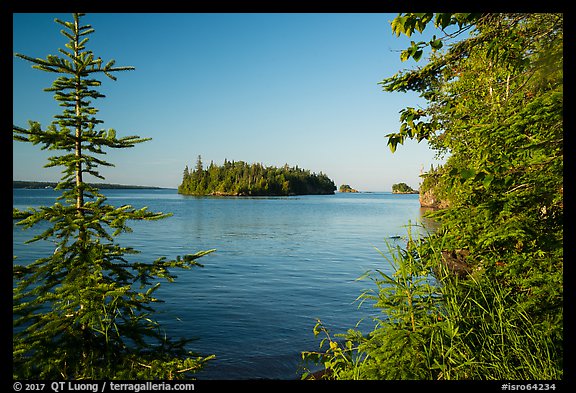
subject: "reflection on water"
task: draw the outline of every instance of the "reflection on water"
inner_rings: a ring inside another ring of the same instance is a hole
[[[437,209],[429,207],[420,207],[420,219],[423,226],[428,232],[433,233],[437,231],[441,225],[439,221],[435,219],[425,216],[431,213],[437,211]]]
[[[157,304],[158,319],[168,335],[174,337],[199,338],[191,344],[191,350],[204,354],[216,354],[216,358],[197,377],[201,379],[296,379],[302,351],[317,349],[319,342],[311,332],[317,319],[321,319],[334,333],[342,333],[363,320],[359,327],[366,332],[374,326],[371,318],[377,311],[365,305],[361,309],[355,300],[363,291],[372,287],[370,280],[357,281],[366,271],[378,269],[386,272],[390,267],[376,249],[387,251],[386,244],[392,237],[406,237],[408,224],[421,222],[427,229],[433,222],[422,216],[417,194],[369,193],[271,198],[206,197],[200,198],[181,196],[174,190],[102,190],[113,206],[129,204],[137,208],[148,206],[150,211],[174,213],[172,217],[157,221],[130,223],[133,233],[123,233],[116,239],[121,245],[141,250],[138,260],[152,260],[161,256],[170,257],[215,248],[216,252],[199,259],[205,267],[175,272],[178,277],[173,284],[163,283],[156,295],[166,302]],[[27,231],[15,226],[13,230],[13,251],[20,263],[41,257],[54,250],[53,242],[23,243],[35,234],[35,229]],[[13,190],[14,206],[22,207],[53,204],[56,195],[53,190]],[[417,232],[427,232],[421,226]]]

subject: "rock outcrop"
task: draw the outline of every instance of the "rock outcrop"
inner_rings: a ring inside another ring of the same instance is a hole
[[[449,206],[448,202],[437,197],[435,193],[433,188],[430,189],[423,192],[420,192],[419,196],[420,206],[425,207],[437,209],[441,209],[445,208]]]

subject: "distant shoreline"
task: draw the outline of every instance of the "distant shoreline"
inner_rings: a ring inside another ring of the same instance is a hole
[[[29,181],[25,181],[13,180],[13,189],[17,188],[22,189],[39,189],[54,188],[59,183],[55,182]],[[96,187],[100,189],[167,189],[169,188],[150,186],[126,185],[119,184],[103,183],[86,183],[91,186]]]

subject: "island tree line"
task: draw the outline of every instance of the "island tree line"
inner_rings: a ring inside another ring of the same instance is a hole
[[[392,185],[392,192],[395,193],[418,193],[418,191],[409,186],[405,183],[398,183]]]
[[[260,163],[249,164],[243,161],[229,161],[225,158],[223,166],[216,165],[212,162],[205,170],[201,156],[199,156],[194,170],[190,171],[187,165],[184,170],[182,184],[177,188],[180,194],[201,196],[210,195],[257,196],[319,195],[326,195],[333,194],[336,189],[335,183],[325,174],[321,172],[317,174],[298,167],[289,167],[287,163],[284,167],[266,166]]]

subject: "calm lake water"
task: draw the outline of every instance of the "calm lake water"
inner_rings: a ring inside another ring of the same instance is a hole
[[[190,349],[205,354],[215,354],[216,358],[196,377],[200,379],[298,379],[302,351],[318,349],[319,339],[314,338],[312,330],[318,318],[334,333],[343,333],[364,318],[359,327],[367,332],[373,328],[370,317],[376,313],[367,303],[361,307],[355,300],[364,290],[375,288],[370,280],[355,280],[367,271],[377,269],[390,272],[389,264],[376,250],[387,251],[386,243],[405,244],[402,239],[392,239],[397,236],[406,236],[408,223],[421,222],[421,210],[417,195],[399,195],[388,193],[368,193],[264,198],[204,197],[181,196],[173,189],[151,190],[102,190],[111,205],[130,204],[137,208],[145,206],[156,212],[172,212],[173,216],[164,220],[132,223],[133,233],[123,234],[117,239],[123,246],[131,246],[141,251],[140,259],[150,261],[161,256],[172,257],[215,248],[215,252],[199,259],[204,267],[179,272],[174,284],[163,283],[157,295],[166,302],[158,306],[158,318],[168,335],[174,337],[197,337]],[[13,226],[13,252],[20,264],[54,252],[54,242],[22,244],[40,230],[24,230]],[[18,208],[52,205],[58,192],[48,189],[37,190],[13,189],[13,205]]]

